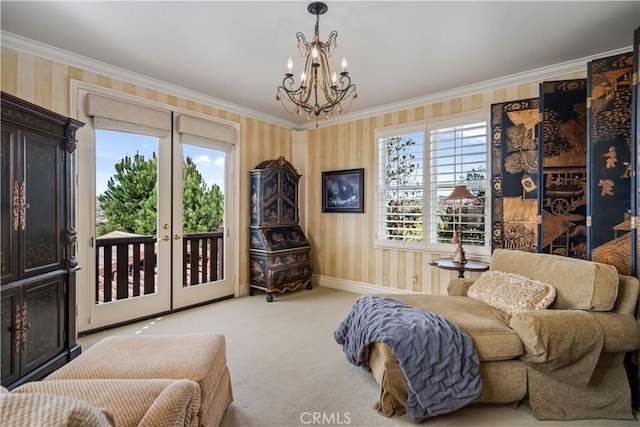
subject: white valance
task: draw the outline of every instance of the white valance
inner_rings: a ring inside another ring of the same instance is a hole
[[[87,114],[93,117],[94,121],[94,127],[102,129],[125,131],[152,135],[157,136],[166,136],[171,130],[171,112],[157,109],[133,103],[115,99],[91,93],[87,95]]]
[[[177,116],[176,123],[176,131],[180,134],[190,135],[216,141],[232,144],[236,142],[236,131],[235,127],[214,121],[181,114]]]

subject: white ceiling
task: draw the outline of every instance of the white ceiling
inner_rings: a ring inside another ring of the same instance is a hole
[[[344,55],[348,60],[350,74],[358,89],[358,99],[353,102],[352,113],[582,58],[632,46],[633,29],[640,27],[640,1],[510,1],[491,2],[433,1],[328,1],[328,12],[320,17],[320,35],[324,42],[332,30],[338,30],[338,45],[334,59],[336,66]],[[289,56],[294,59],[294,74],[299,74],[302,61],[296,46],[296,32],[303,32],[309,41],[316,18],[307,12],[308,1],[207,1],[192,2],[116,1],[34,2],[1,0],[1,28],[4,35],[16,35],[120,68],[289,122],[302,123],[306,118],[289,116],[275,99],[276,87],[281,83]]]

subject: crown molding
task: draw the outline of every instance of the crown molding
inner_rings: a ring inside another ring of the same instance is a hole
[[[593,60],[626,53],[633,51],[633,46],[611,51],[557,64],[489,80],[431,94],[367,109],[330,118],[328,121],[320,123],[319,127],[326,127],[338,124],[376,116],[448,100],[469,95],[547,79],[574,72],[585,71],[588,63]],[[308,130],[316,128],[315,122],[298,125],[297,130]]]
[[[257,111],[194,91],[140,74],[48,45],[4,31],[0,31],[1,45],[54,61],[119,80],[162,92],[174,96],[214,107],[249,118],[284,127],[288,129],[294,129],[299,126],[295,122],[283,119]]]
[[[316,128],[316,122],[298,123],[283,119],[193,91],[98,61],[4,31],[0,31],[1,45],[92,72],[166,93],[178,97],[218,108],[250,118],[298,131],[311,130]],[[327,122],[320,123],[318,127],[325,127],[421,106],[469,95],[542,80],[573,72],[585,71],[588,61],[630,52],[634,48],[630,46],[611,51],[511,75],[489,80],[414,98],[371,108],[330,118]]]

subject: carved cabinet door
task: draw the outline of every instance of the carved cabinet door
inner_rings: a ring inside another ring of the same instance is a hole
[[[21,293],[21,289],[16,287],[8,289],[3,289],[1,293],[0,320],[1,377],[3,386],[10,384],[20,378],[20,355],[19,350],[22,339],[20,335],[13,334],[15,330],[21,330],[18,324],[20,321]]]
[[[37,280],[30,284],[23,287],[22,298],[23,302],[21,307],[24,312],[24,322],[22,329],[21,358],[20,362],[22,375],[27,374],[63,351],[64,347],[63,325],[64,317],[64,296],[65,276],[60,276]]]
[[[14,192],[15,183],[13,177],[14,171],[17,166],[15,156],[15,148],[18,135],[18,131],[16,128],[2,124],[1,141],[0,149],[1,153],[0,160],[0,201],[1,205],[0,218],[0,239],[1,243],[0,252],[0,267],[2,284],[6,283],[19,279],[18,266],[19,259],[18,255],[19,217],[14,216],[14,209],[18,200],[13,198],[20,196]]]
[[[65,191],[64,172],[64,152],[58,141],[27,131],[22,131],[18,147],[18,154],[20,161],[19,175],[15,177],[21,189],[21,212],[19,228],[21,232],[20,241],[21,262],[20,272],[23,277],[29,277],[66,267],[63,250],[64,236],[64,194],[60,193]]]
[[[64,252],[64,193],[64,153],[59,141],[35,133],[6,126],[2,127],[2,227],[2,283],[34,276],[66,267]]]
[[[280,172],[280,225],[294,225],[298,224],[298,185],[299,177],[289,170],[282,168]]]

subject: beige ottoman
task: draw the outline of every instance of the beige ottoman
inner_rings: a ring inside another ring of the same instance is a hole
[[[233,399],[230,377],[226,362],[226,353],[225,336],[218,334],[186,334],[184,335],[149,336],[117,336],[105,338],[91,347],[71,362],[48,376],[45,380],[76,379],[188,379],[199,383],[201,391],[201,405],[198,417],[202,426],[218,426],[227,407]]]

